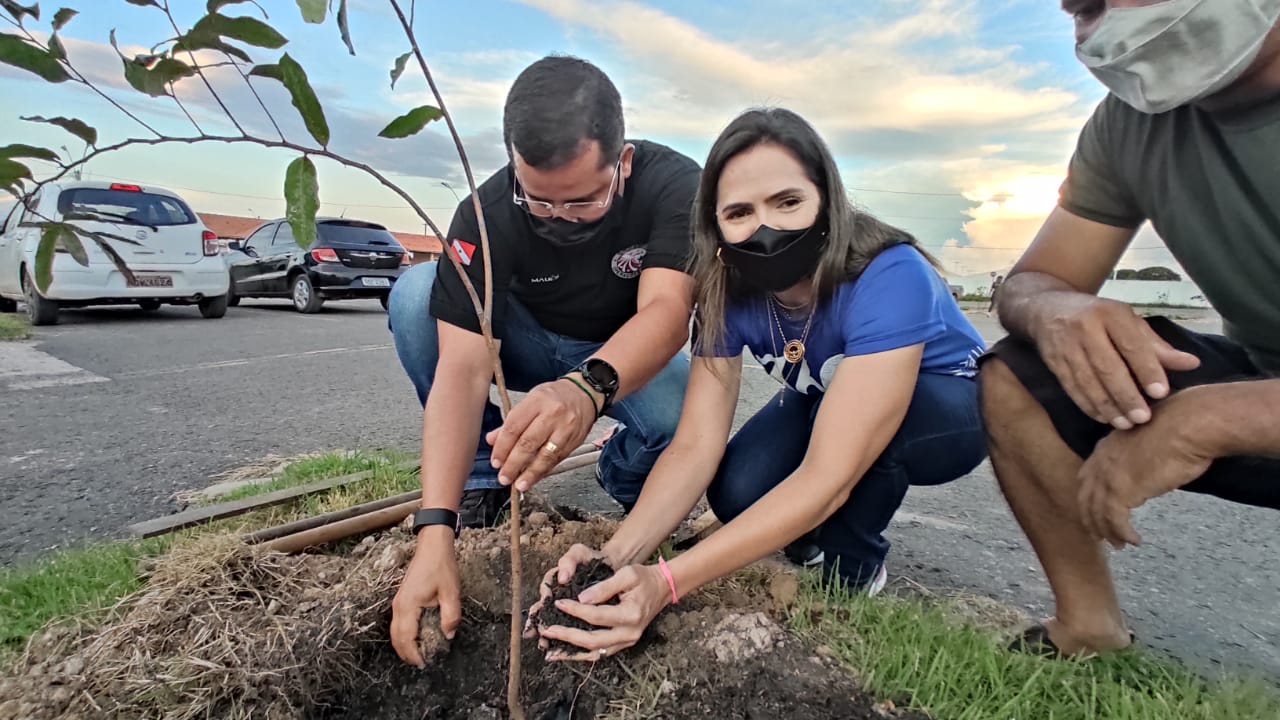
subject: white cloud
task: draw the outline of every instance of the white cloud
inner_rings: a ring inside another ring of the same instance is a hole
[[[713,135],[722,127],[721,120],[752,104],[781,103],[803,114],[827,135],[870,130],[938,130],[1006,127],[1013,123],[1043,122],[1069,110],[1078,100],[1074,94],[1057,88],[1021,88],[1014,83],[1029,76],[1032,70],[1009,61],[1007,48],[983,48],[962,40],[974,32],[976,15],[970,3],[946,0],[912,3],[917,10],[882,26],[849,28],[839,39],[820,40],[783,49],[746,47],[712,35],[682,19],[630,0],[523,0],[570,26],[597,32],[619,48],[626,61],[645,68],[639,79],[641,96],[630,98],[631,123],[647,132]],[[921,41],[946,37],[958,49],[947,48],[945,60],[922,49]]]
[[[810,120],[845,163],[859,168],[845,179],[850,186],[955,192],[954,198],[870,195],[857,199],[897,217],[933,247],[945,245],[939,254],[949,266],[977,270],[1013,264],[1054,205],[1075,136],[1090,112],[1076,92],[1035,80],[1049,75],[1044,64],[1015,61],[1015,46],[987,46],[977,40],[987,6],[970,0],[900,0],[869,11],[893,16],[865,22],[843,20],[844,25],[823,24],[821,14],[804,19],[815,28],[812,40],[790,45],[745,43],[730,35],[720,37],[683,19],[631,0],[522,0],[561,21],[568,29],[597,33],[619,56],[602,58],[600,64],[629,68],[613,75],[623,90],[629,128],[634,135],[689,138],[706,146],[734,115],[752,105],[774,104],[790,107]]]

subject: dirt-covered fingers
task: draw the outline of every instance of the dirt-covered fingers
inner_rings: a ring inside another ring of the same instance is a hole
[[[553,625],[541,631],[542,638],[549,641],[554,640],[583,649],[586,652],[574,654],[571,650],[561,649],[550,650],[547,654],[547,660],[596,660],[602,656],[602,649],[607,655],[632,646],[639,640],[640,633],[629,627],[612,627],[594,630],[586,630]]]
[[[527,612],[527,618],[524,628],[523,637],[530,639],[536,635],[536,618],[551,596],[558,571],[558,568],[553,568],[545,573],[539,587],[539,599],[531,605]]]
[[[392,605],[393,613],[390,636],[393,648],[402,661],[419,668],[423,668],[425,663],[418,648],[418,628],[423,608],[419,607],[411,607],[400,602],[400,598],[398,594]]]
[[[566,584],[571,581],[579,565],[603,557],[603,553],[580,543],[573,546],[558,560],[556,580],[561,584]]]
[[[631,646],[619,646],[615,648],[602,648],[592,651],[585,651],[578,653],[569,653],[562,650],[551,651],[547,654],[546,659],[553,662],[563,661],[578,662],[594,662],[613,655]]]

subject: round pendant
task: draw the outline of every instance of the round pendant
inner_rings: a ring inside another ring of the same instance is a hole
[[[785,345],[783,349],[783,355],[786,362],[793,364],[797,363],[804,358],[805,346],[800,340],[790,340]]]

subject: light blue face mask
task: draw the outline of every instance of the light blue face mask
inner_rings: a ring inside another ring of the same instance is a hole
[[[1222,90],[1241,77],[1257,57],[1263,41],[1280,17],[1280,0],[1166,0],[1151,5],[1108,9],[1093,33],[1076,48],[1077,57],[1113,94],[1143,113],[1157,114],[1200,100]]]

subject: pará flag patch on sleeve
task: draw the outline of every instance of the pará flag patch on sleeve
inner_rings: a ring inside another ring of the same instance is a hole
[[[458,256],[461,262],[465,266],[469,266],[474,256],[476,248],[474,244],[458,239],[454,239],[451,244]]]

